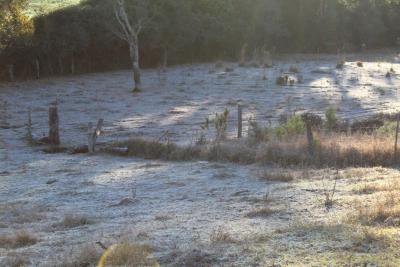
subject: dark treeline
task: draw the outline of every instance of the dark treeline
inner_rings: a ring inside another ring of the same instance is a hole
[[[222,59],[237,60],[245,47],[247,57],[251,58],[256,48],[275,53],[330,53],[358,51],[362,48],[378,48],[396,45],[400,36],[400,0],[145,0],[126,0],[129,5],[128,12],[131,17],[145,21],[139,40],[140,62],[142,67],[195,62]],[[28,78],[41,76],[100,71],[130,67],[128,44],[118,36],[119,26],[114,13],[113,0],[85,0],[79,5],[66,8],[28,20],[24,15],[23,9],[27,0],[0,0],[0,57],[1,75],[3,79],[9,79],[12,72],[18,78]]]

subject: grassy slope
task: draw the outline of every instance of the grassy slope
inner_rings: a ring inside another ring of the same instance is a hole
[[[40,13],[64,7],[69,5],[73,5],[78,3],[81,1],[79,0],[32,0],[30,1],[29,1],[27,13],[30,15],[28,16],[33,16]]]

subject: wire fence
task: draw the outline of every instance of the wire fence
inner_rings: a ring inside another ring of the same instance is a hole
[[[106,141],[120,141],[134,136],[154,139],[160,141],[170,140],[178,143],[185,142],[193,142],[202,135],[206,136],[209,140],[215,137],[217,131],[213,126],[212,121],[215,116],[216,112],[208,112],[204,109],[205,116],[203,120],[199,119],[193,119],[185,117],[169,121],[164,123],[146,118],[140,117],[130,119],[111,121],[105,120],[104,126],[102,132],[102,137]],[[225,122],[227,127],[226,132],[228,138],[235,138],[239,136],[247,137],[253,134],[253,128],[255,124],[262,128],[268,128],[272,129],[282,125],[286,118],[295,115],[301,115],[305,113],[305,109],[300,109],[300,111],[288,111],[282,114],[272,114],[267,117],[258,115],[259,113],[254,112],[241,103],[236,106],[231,105],[229,115]],[[353,112],[350,117],[340,120],[339,126],[336,130],[348,134],[353,132],[376,133],[382,126],[382,120],[376,123],[365,121],[372,118],[369,113],[361,112]],[[74,139],[79,133],[80,137],[79,140],[85,140],[87,132],[87,128],[88,122],[83,122],[81,120],[74,122],[63,122],[59,125],[64,136],[68,136],[69,133],[74,132]],[[8,110],[9,104],[5,101],[0,103],[0,126],[7,126],[9,117]],[[311,114],[321,117],[321,123],[324,116],[323,112],[316,112]],[[210,127],[205,127],[207,117]],[[239,118],[238,107],[243,115]],[[40,128],[44,129],[43,120],[40,124]],[[222,109],[219,113],[223,113]],[[36,127],[34,122],[33,127]],[[239,134],[239,127],[241,128]]]

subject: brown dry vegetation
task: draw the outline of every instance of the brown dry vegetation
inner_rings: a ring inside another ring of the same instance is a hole
[[[27,255],[20,254],[14,253],[8,253],[7,256],[6,261],[5,259],[4,265],[10,267],[18,267],[29,266],[30,263],[29,258]]]
[[[298,165],[301,166],[307,165],[320,167],[324,166],[337,167],[358,166],[362,167],[371,166],[389,166],[393,165],[393,152],[394,142],[393,138],[385,136],[378,136],[367,134],[356,134],[349,136],[338,133],[334,133],[327,135],[320,134],[316,138],[314,155],[310,156],[308,152],[309,148],[305,135],[299,135],[289,138],[279,139],[275,138],[266,142],[254,143],[243,140],[236,141],[230,140],[219,143],[213,143],[205,145],[197,145],[181,147],[175,144],[168,144],[151,140],[139,139],[132,139],[123,143],[114,144],[115,147],[127,147],[129,152],[119,155],[140,157],[148,159],[157,159],[183,161],[189,160],[225,161],[243,164],[262,163],[266,164],[275,163],[284,166]],[[110,149],[105,150],[118,155]]]
[[[61,222],[57,223],[53,225],[54,227],[71,228],[88,225],[93,223],[94,222],[85,216],[81,215],[66,214]]]
[[[396,188],[397,188],[397,186],[393,187],[394,186],[389,184],[369,183],[364,183],[366,184],[358,185],[353,189],[353,191],[354,193],[363,195],[363,194],[367,195],[369,194],[373,194],[377,192],[388,191],[390,191]]]
[[[158,266],[158,264],[155,260],[150,258],[152,250],[149,246],[145,245],[133,244],[122,244],[115,246],[106,260],[106,266]]]
[[[64,257],[59,263],[52,263],[54,266],[63,267],[89,266],[96,266],[100,258],[102,253],[93,246],[95,245],[86,245],[82,247],[81,247],[77,253],[72,253],[72,258],[69,254]]]
[[[256,209],[252,211],[248,212],[246,216],[250,218],[259,217],[267,217],[277,212],[277,211],[272,209],[268,207],[264,207],[262,208]]]
[[[23,230],[15,232],[13,235],[1,235],[0,238],[0,248],[17,248],[29,246],[36,244],[38,240],[35,236],[28,232]]]
[[[267,181],[272,182],[290,182],[294,180],[294,176],[290,173],[286,172],[273,172],[266,170],[265,170],[260,174],[260,178]]]
[[[219,227],[211,232],[210,237],[210,242],[214,244],[229,243],[233,243],[237,242],[231,235],[230,233],[225,230],[221,227]]]
[[[398,191],[396,192],[391,191],[387,193],[380,197],[371,204],[369,205],[364,205],[361,203],[357,203],[355,214],[351,214],[350,217],[353,222],[359,223],[363,225],[367,225],[371,226],[378,225],[393,226],[400,227],[400,195]]]

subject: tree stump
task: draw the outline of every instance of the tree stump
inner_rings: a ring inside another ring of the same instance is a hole
[[[54,145],[58,145],[60,144],[59,129],[59,124],[58,109],[56,105],[54,105],[49,108],[49,144]]]

